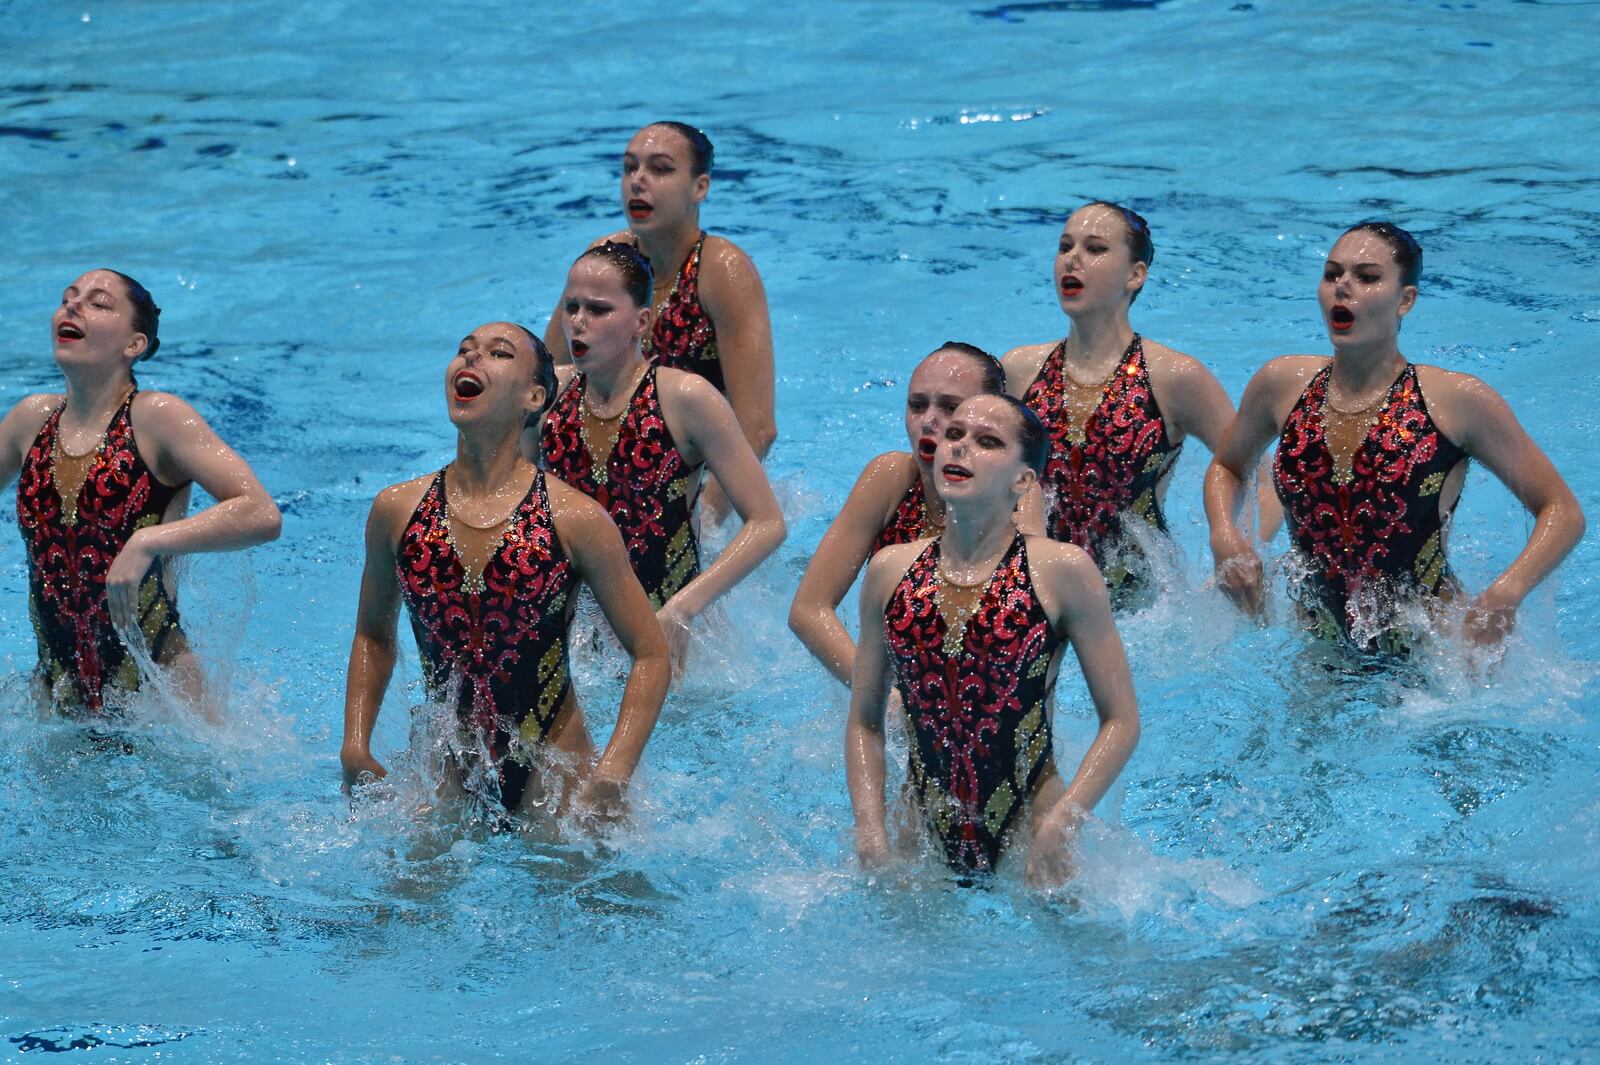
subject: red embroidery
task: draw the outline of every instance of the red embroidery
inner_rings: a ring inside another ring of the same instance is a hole
[[[998,860],[1009,829],[1051,758],[1051,727],[1046,703],[1053,683],[1049,667],[1062,642],[1039,603],[1028,574],[1025,542],[1019,533],[997,567],[965,629],[958,653],[946,653],[947,622],[937,607],[941,540],[935,538],[910,566],[885,607],[885,637],[895,668],[912,736],[908,781],[941,841],[952,867],[990,871]]]
[[[875,554],[886,546],[909,543],[928,535],[929,525],[927,518],[923,484],[920,476],[914,476],[913,482],[898,504],[894,513],[875,539],[871,547],[870,554]]]
[[[655,367],[651,367],[641,380],[620,423],[616,442],[605,466],[605,483],[596,478],[593,458],[581,436],[583,396],[587,385],[584,375],[576,374],[547,416],[542,434],[543,454],[549,470],[566,483],[601,502],[622,533],[635,573],[657,609],[700,572],[699,549],[692,521],[693,496],[702,466],[688,467],[675,443],[660,408]]]
[[[1443,533],[1449,515],[1440,513],[1438,497],[1447,474],[1466,458],[1465,452],[1438,431],[1427,410],[1414,367],[1408,364],[1391,388],[1371,429],[1352,457],[1349,483],[1337,483],[1325,436],[1324,409],[1331,364],[1312,378],[1284,425],[1273,466],[1273,483],[1285,510],[1291,540],[1308,567],[1304,580],[1293,584],[1294,595],[1319,618],[1331,622],[1330,634],[1379,633],[1357,642],[1394,643],[1387,629],[1400,599],[1434,592],[1450,577],[1443,550]]]
[[[643,354],[660,366],[696,373],[711,382],[718,391],[727,394],[716,344],[715,325],[699,299],[698,278],[701,255],[706,236],[702,232],[681,267],[669,295],[657,312],[651,333],[642,346]]]
[[[39,674],[53,690],[60,677],[70,678],[73,701],[92,712],[105,710],[105,689],[112,684],[131,690],[138,687],[138,669],[111,623],[106,596],[106,578],[111,565],[137,529],[158,523],[182,486],[169,487],[158,481],[137,451],[130,414],[134,393],[130,394],[112,420],[75,500],[76,520],[69,523],[55,480],[53,465],[62,409],[58,408],[46,420],[24,461],[17,488],[18,522],[28,557],[31,601],[40,655]],[[178,630],[178,612],[163,583],[163,565],[158,558],[140,586],[140,618],[152,655],[159,659],[165,639]]]
[[[1072,543],[1089,551],[1104,572],[1120,557],[1136,569],[1140,553],[1136,543],[1124,535],[1125,516],[1131,511],[1163,533],[1167,528],[1156,491],[1176,460],[1182,445],[1172,444],[1150,383],[1140,337],[1135,335],[1121,362],[1113,372],[1096,407],[1083,426],[1081,443],[1073,441],[1071,417],[1065,402],[1064,340],[1047,356],[1038,376],[1026,391],[1023,401],[1038,414],[1051,433],[1051,446],[1043,481],[1048,503],[1047,532],[1052,539]]]
[[[575,574],[554,533],[543,474],[538,474],[478,581],[470,581],[449,532],[443,470],[433,480],[402,533],[397,550],[397,578],[418,645],[429,697],[441,701],[453,696],[458,717],[476,729],[493,759],[502,763],[513,750],[517,738],[525,745],[543,740],[570,689],[567,638]]]

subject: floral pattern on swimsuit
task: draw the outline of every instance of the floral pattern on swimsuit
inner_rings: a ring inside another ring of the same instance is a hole
[[[1125,516],[1131,513],[1164,534],[1167,528],[1158,496],[1159,487],[1177,459],[1182,444],[1173,444],[1151,387],[1140,335],[1135,334],[1124,356],[1107,381],[1097,405],[1079,431],[1066,404],[1065,339],[1052,350],[1022,399],[1041,419],[1050,433],[1050,451],[1042,481],[1047,498],[1047,531],[1050,538],[1080,546],[1092,555],[1112,588],[1129,591],[1139,584],[1145,569],[1142,550],[1125,531]]]
[[[1039,602],[1028,572],[1025,541],[1019,533],[991,576],[954,652],[945,647],[950,628],[939,608],[941,538],[933,540],[916,558],[892,593],[885,607],[885,634],[911,732],[908,785],[943,846],[949,865],[960,870],[991,871],[997,863],[1010,828],[1053,756],[1048,701],[1053,683],[1050,667],[1062,643]]]
[[[715,326],[700,300],[698,282],[701,256],[706,234],[702,232],[680,268],[669,295],[657,310],[651,332],[642,345],[643,354],[660,366],[696,373],[710,381],[719,392],[726,394],[724,377],[717,348]]]
[[[921,477],[915,474],[912,483],[899,502],[893,514],[873,542],[870,551],[869,557],[887,546],[909,543],[928,535],[932,532],[927,516],[924,491]]]
[[[655,366],[644,374],[621,420],[615,445],[599,467],[583,438],[582,425],[586,378],[577,373],[547,415],[542,436],[543,455],[549,472],[603,504],[622,534],[634,572],[657,610],[700,572],[699,546],[692,519],[693,501],[702,466],[688,466],[676,445],[660,408]]]
[[[1322,636],[1347,639],[1368,650],[1402,653],[1410,642],[1409,635],[1392,625],[1401,602],[1438,594],[1443,585],[1454,583],[1444,555],[1449,513],[1440,513],[1439,496],[1448,476],[1467,454],[1438,430],[1427,409],[1414,366],[1408,364],[1390,388],[1366,435],[1351,457],[1349,478],[1341,481],[1325,436],[1325,405],[1332,363],[1313,376],[1284,424],[1272,469],[1273,483],[1285,513],[1291,542],[1303,565],[1304,577],[1291,583],[1292,592]]]
[[[479,575],[468,573],[450,532],[444,470],[433,479],[399,538],[396,567],[400,590],[411,620],[430,700],[453,703],[459,720],[482,742],[499,776],[500,798],[507,809],[516,809],[529,779],[528,755],[542,744],[570,690],[568,631],[576,575],[554,531],[543,472],[537,474]]]
[[[17,487],[17,515],[29,565],[30,607],[37,636],[40,677],[59,706],[75,706],[96,714],[106,712],[107,687],[136,690],[140,680],[137,664],[111,624],[105,583],[111,565],[137,529],[160,523],[167,508],[183,487],[162,485],[138,453],[131,421],[131,408],[136,392],[131,392],[112,419],[74,500],[63,501],[54,474],[63,405],[49,415],[25,458]],[[163,661],[169,640],[180,631],[177,607],[165,586],[163,561],[158,557],[141,583],[139,593],[140,625],[153,660]]]

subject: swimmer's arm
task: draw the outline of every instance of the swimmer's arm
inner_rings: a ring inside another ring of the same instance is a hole
[[[1213,453],[1220,446],[1236,412],[1221,384],[1206,366],[1192,357],[1166,348],[1151,364],[1152,387],[1157,393],[1156,398],[1169,423],[1176,426],[1178,439],[1192,435],[1199,438]]]
[[[744,524],[720,555],[662,608],[688,621],[696,616],[751,572],[783,543],[787,530],[781,511],[759,460],[746,441],[727,401],[703,378],[683,372],[674,375],[675,384],[663,401],[672,403],[681,417],[674,420],[687,428],[687,441],[720,483]]]
[[[1058,613],[1057,624],[1074,649],[1100,722],[1098,732],[1062,796],[1041,823],[1040,832],[1070,832],[1104,796],[1132,756],[1140,734],[1140,715],[1125,651],[1115,625],[1103,578],[1087,554],[1063,545],[1042,569]]]
[[[1476,643],[1490,643],[1502,638],[1513,627],[1516,610],[1533,589],[1556,568],[1583,536],[1587,522],[1578,500],[1542,449],[1529,436],[1503,398],[1483,381],[1469,375],[1451,374],[1446,389],[1436,389],[1429,398],[1441,430],[1498,477],[1536,519],[1533,529],[1521,553],[1478,597],[1467,616],[1467,635]]]
[[[754,264],[740,248],[721,238],[707,238],[708,250],[704,248],[700,279],[702,303],[714,324],[727,397],[747,441],[758,458],[765,456],[778,435],[775,419],[775,364],[770,317],[764,285]],[[716,252],[707,254],[714,242]]]
[[[397,623],[400,595],[396,573],[396,549],[403,498],[400,485],[381,492],[372,507],[365,531],[366,558],[363,570],[354,638],[348,663],[343,736],[340,757],[345,786],[353,785],[363,771],[383,778],[387,770],[371,756],[370,743],[384,695],[397,661]]]
[[[910,562],[906,550],[908,544],[884,549],[869,562],[860,597],[860,642],[855,655],[851,687],[851,703],[845,738],[845,756],[848,788],[856,823],[856,846],[858,858],[865,867],[880,863],[888,857],[885,799],[885,751],[884,728],[890,668],[884,633],[884,608],[894,583]]]
[[[1265,583],[1260,559],[1250,541],[1237,526],[1245,486],[1256,463],[1282,425],[1278,415],[1285,389],[1300,380],[1288,372],[1290,359],[1276,359],[1254,375],[1246,387],[1238,411],[1215,450],[1204,480],[1204,506],[1208,520],[1217,584],[1240,608],[1258,617],[1265,605]]]
[[[64,400],[60,394],[35,394],[26,397],[15,405],[0,422],[0,488],[9,485],[18,475],[35,438],[50,414]]]
[[[840,512],[823,537],[801,581],[789,613],[789,628],[839,682],[850,685],[856,647],[838,614],[838,607],[868,558],[872,544],[910,483],[905,475],[909,466],[912,479],[918,476],[913,464],[902,454],[890,452],[877,457],[864,468]]]
[[[625,791],[658,718],[671,679],[667,642],[649,601],[632,570],[630,560],[618,530],[604,508],[590,498],[552,478],[547,478],[558,535],[580,576],[591,589],[614,633],[633,659],[612,735],[594,770],[593,782],[608,782]]]
[[[132,412],[135,430],[157,477],[168,485],[193,481],[218,501],[213,506],[182,519],[141,530],[157,555],[170,555],[239,549],[274,540],[281,532],[281,513],[246,461],[231,449],[187,402],[165,393],[142,393]]]
[[[168,394],[151,392],[136,397],[131,413],[138,446],[158,479],[167,484],[196,483],[217,500],[212,506],[183,518],[140,528],[129,538],[106,573],[107,607],[115,626],[126,631],[137,627],[139,588],[156,557],[240,549],[277,539],[281,531],[281,512],[245,460],[232,450],[188,403]]]

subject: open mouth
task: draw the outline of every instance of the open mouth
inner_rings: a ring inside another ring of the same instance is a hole
[[[570,341],[569,346],[570,353],[574,359],[580,359],[589,351],[589,346],[585,341],[575,339]]]
[[[917,446],[917,455],[920,460],[924,462],[931,462],[935,455],[937,447],[937,442],[932,438],[924,437],[919,439]]]
[[[1336,305],[1330,310],[1329,320],[1331,327],[1341,331],[1350,329],[1354,323],[1354,315],[1348,308],[1342,305]]]
[[[972,478],[971,471],[960,465],[951,463],[944,466],[941,471],[945,479],[950,482],[963,482]]]
[[[639,199],[630,199],[627,203],[627,213],[631,219],[641,219],[649,217],[653,211],[653,206],[646,201]]]
[[[82,329],[71,322],[63,322],[57,327],[56,336],[59,340],[73,341],[82,339],[86,336]]]
[[[455,395],[458,400],[470,400],[482,394],[484,390],[483,382],[469,372],[462,372],[456,376],[453,383]]]
[[[1083,285],[1082,281],[1074,277],[1069,277],[1062,278],[1061,287],[1061,291],[1063,295],[1075,295],[1081,292]]]

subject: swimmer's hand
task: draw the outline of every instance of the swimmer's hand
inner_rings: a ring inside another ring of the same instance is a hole
[[[1241,610],[1258,619],[1263,616],[1265,605],[1265,582],[1262,562],[1247,540],[1234,530],[1212,536],[1216,584]]]
[[[109,568],[106,579],[107,606],[113,626],[127,637],[139,632],[139,609],[140,587],[156,558],[156,553],[150,545],[150,529],[138,529],[130,537]]]
[[[858,829],[856,843],[857,860],[864,871],[872,871],[889,863],[891,856],[886,833],[881,829]]]
[[[342,769],[344,791],[349,792],[353,786],[370,782],[386,777],[387,771],[371,754],[369,750],[346,747],[341,749],[340,757]]]
[[[1481,648],[1497,647],[1509,636],[1515,625],[1517,605],[1506,601],[1490,587],[1476,598],[1466,612],[1463,622],[1463,634],[1469,645]]]
[[[628,815],[627,793],[629,782],[627,778],[621,778],[598,771],[589,778],[577,800],[576,815],[585,828],[591,831],[621,822]]]
[[[688,648],[691,638],[690,623],[691,619],[669,602],[658,610],[656,616],[668,643],[672,677],[672,683],[675,687],[680,682]]]
[[[1025,871],[1025,881],[1030,888],[1044,890],[1060,886],[1073,878],[1077,872],[1070,845],[1083,823],[1085,815],[1081,809],[1063,799],[1043,818],[1030,846]]]

